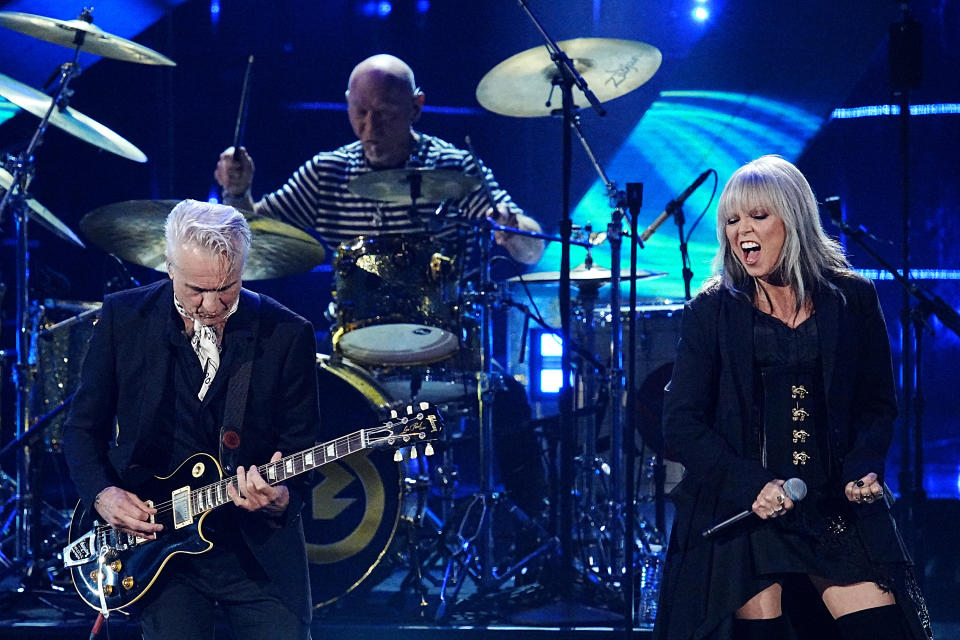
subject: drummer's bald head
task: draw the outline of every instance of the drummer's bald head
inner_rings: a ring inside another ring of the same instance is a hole
[[[377,54],[362,61],[353,68],[348,80],[347,95],[361,77],[374,77],[383,82],[408,90],[412,97],[419,93],[412,68],[399,58],[388,54]]]
[[[207,251],[212,255],[223,255],[230,270],[238,267],[242,269],[248,254],[251,243],[252,234],[246,218],[238,211],[230,206],[187,199],[177,204],[167,217],[165,224],[165,237],[166,241],[165,254],[168,265],[177,263],[177,252],[181,247],[190,246]]]

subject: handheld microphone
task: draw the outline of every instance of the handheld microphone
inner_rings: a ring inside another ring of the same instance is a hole
[[[641,241],[645,242],[678,208],[682,206],[685,201],[706,179],[714,169],[708,169],[699,175],[693,183],[676,198],[669,203],[664,210],[642,233],[640,237]]]
[[[807,487],[804,481],[798,478],[791,478],[786,480],[782,488],[785,495],[795,502],[798,502],[804,499],[807,493]],[[704,538],[709,537],[750,516],[754,512],[750,509],[745,510],[718,523],[702,531],[701,534]]]

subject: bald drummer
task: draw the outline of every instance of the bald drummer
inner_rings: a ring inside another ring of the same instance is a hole
[[[346,94],[349,120],[357,140],[332,151],[320,152],[297,169],[284,185],[254,203],[251,190],[255,167],[253,160],[243,147],[235,154],[232,147],[222,152],[214,174],[223,191],[224,202],[240,209],[275,218],[306,230],[316,231],[332,248],[357,236],[418,231],[422,228],[411,216],[408,204],[370,200],[348,190],[349,181],[372,171],[401,168],[443,169],[478,175],[476,166],[468,153],[441,139],[415,130],[425,102],[425,95],[416,84],[413,71],[405,62],[391,55],[379,54],[360,62],[350,74]],[[540,225],[521,210],[498,184],[486,166],[482,169],[491,188],[496,205],[496,219],[499,224],[523,230],[540,232]],[[494,240],[521,264],[532,264],[540,260],[544,247],[543,240],[496,231]],[[495,216],[482,186],[452,202],[452,207],[471,219]],[[436,203],[422,203],[421,214],[431,214]]]

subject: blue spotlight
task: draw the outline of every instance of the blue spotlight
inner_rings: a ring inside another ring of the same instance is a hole
[[[211,22],[214,26],[218,26],[221,13],[221,7],[220,0],[211,0],[210,3],[209,10]]]
[[[709,16],[709,12],[704,6],[700,6],[693,10],[693,17],[697,20],[702,22],[706,20]]]
[[[392,12],[392,3],[387,0],[382,0],[377,3],[377,14],[381,17],[385,17]]]
[[[430,0],[417,0],[416,4],[416,8],[417,12],[422,14],[427,12],[430,8]]]

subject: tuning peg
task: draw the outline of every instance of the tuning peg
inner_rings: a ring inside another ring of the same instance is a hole
[[[407,415],[412,415],[414,412],[414,407],[411,405],[407,405],[406,408]]]
[[[401,462],[403,461],[403,457],[402,453],[399,449],[397,450],[396,450],[392,459],[396,462]]]
[[[390,417],[394,419],[398,418],[398,414],[396,410],[395,409],[391,409],[390,412]]]
[[[410,459],[416,459],[418,456],[418,452],[416,446],[412,446],[410,450],[410,454],[409,455]]]
[[[432,448],[432,443],[427,442],[424,449],[424,454],[427,456],[432,456],[435,452],[433,446]]]
[[[430,405],[429,404],[428,402],[423,401],[419,403],[419,406],[420,410],[424,411],[428,409]]]

